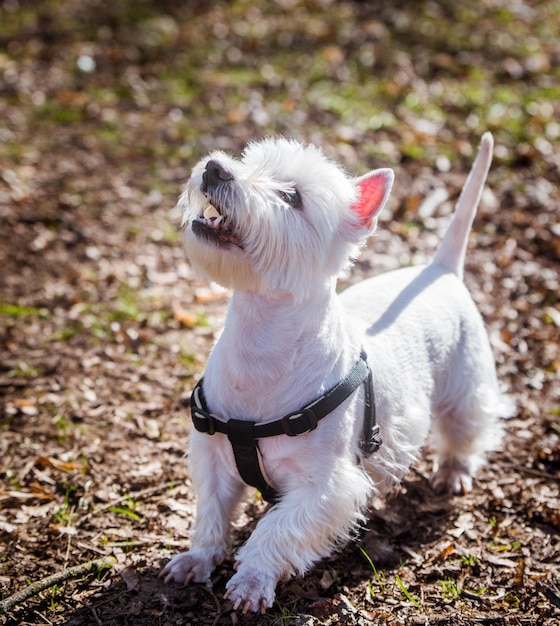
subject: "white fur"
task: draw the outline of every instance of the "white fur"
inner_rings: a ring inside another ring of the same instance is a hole
[[[438,492],[461,493],[471,489],[471,477],[486,452],[500,441],[496,418],[507,413],[509,404],[499,393],[493,358],[481,318],[460,278],[467,236],[490,161],[492,139],[487,133],[454,220],[432,265],[408,268],[367,280],[336,296],[336,276],[353,258],[372,230],[393,182],[390,170],[378,170],[361,179],[351,180],[316,148],[277,138],[250,145],[240,161],[218,152],[197,164],[178,204],[184,211],[186,252],[193,266],[209,278],[234,289],[224,329],[209,358],[203,383],[210,410],[221,417],[268,421],[298,410],[344,378],[364,346],[373,373],[376,409],[384,444],[377,453],[357,465],[363,414],[361,387],[312,432],[295,438],[283,436],[260,440],[267,474],[284,497],[265,514],[236,556],[237,571],[227,585],[226,595],[242,610],[263,611],[273,603],[277,581],[301,573],[349,539],[363,522],[368,502],[402,479],[426,439],[432,416],[439,461],[432,483]],[[161,571],[167,582],[204,582],[227,553],[231,517],[244,488],[237,471],[228,439],[219,433],[212,436],[192,431],[190,450],[193,483],[198,495],[197,521],[190,551],[176,556]],[[210,160],[217,162],[233,177],[207,194],[233,224],[241,245],[218,245],[192,233],[208,200],[201,188],[205,169]],[[378,199],[365,216],[354,209],[370,179],[378,186]],[[285,203],[281,192],[292,192],[298,188],[304,207],[298,210]]]

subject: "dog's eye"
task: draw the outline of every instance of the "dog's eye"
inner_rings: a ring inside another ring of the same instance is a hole
[[[291,207],[297,209],[302,209],[303,205],[301,196],[298,190],[296,189],[292,192],[279,191],[279,197],[287,204]]]

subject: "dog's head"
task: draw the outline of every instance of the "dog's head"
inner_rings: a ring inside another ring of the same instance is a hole
[[[393,172],[388,169],[375,170],[357,180],[349,178],[317,148],[281,138],[249,144],[239,161],[222,152],[214,152],[195,166],[178,204],[183,213],[184,236],[187,255],[193,267],[210,279],[227,287],[267,295],[290,294],[297,299],[304,298],[312,290],[337,276],[355,256],[359,248],[375,229],[378,215],[386,201],[393,183]]]

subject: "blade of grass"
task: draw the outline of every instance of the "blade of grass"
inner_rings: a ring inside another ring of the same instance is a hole
[[[415,598],[412,595],[408,590],[398,575],[396,575],[395,578],[397,583],[407,599],[415,606],[419,609],[421,609],[422,608],[420,602]]]

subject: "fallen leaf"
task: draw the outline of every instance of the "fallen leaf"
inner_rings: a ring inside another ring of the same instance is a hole
[[[21,398],[17,398],[12,401],[13,405],[22,413],[29,416],[33,416],[38,414],[38,410],[34,403],[27,399]]]
[[[196,326],[197,320],[197,316],[191,313],[179,305],[174,305],[173,310],[174,318],[178,321],[185,326],[190,327]]]
[[[324,590],[329,589],[338,578],[336,572],[333,570],[325,570],[322,576],[319,584]]]
[[[502,558],[495,557],[491,555],[486,555],[486,561],[492,564],[500,567],[513,568],[517,568],[517,562],[510,559]]]
[[[521,588],[524,586],[525,564],[525,559],[521,558],[518,563],[516,567],[513,579],[514,584],[517,588]]]
[[[125,583],[128,591],[135,589],[139,584],[139,577],[135,569],[131,567],[126,567],[119,572]]]
[[[63,462],[58,460],[51,457],[41,456],[37,456],[36,462],[39,466],[44,467],[50,467],[55,469],[61,471],[68,473],[88,471],[92,468],[87,464],[79,464],[67,462]]]
[[[439,557],[442,560],[446,559],[447,557],[455,551],[455,548],[453,544],[449,544],[440,552]]]

